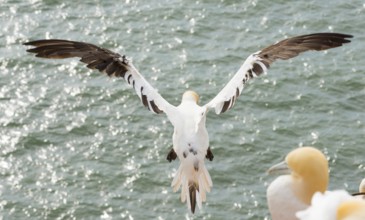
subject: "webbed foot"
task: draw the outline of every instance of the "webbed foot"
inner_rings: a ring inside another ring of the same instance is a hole
[[[206,158],[211,161],[213,160],[214,156],[211,150],[210,151],[210,147],[208,147],[207,154],[206,153]]]
[[[172,148],[167,155],[167,158],[166,158],[170,163],[173,159],[174,161],[177,157],[177,155],[173,148]]]

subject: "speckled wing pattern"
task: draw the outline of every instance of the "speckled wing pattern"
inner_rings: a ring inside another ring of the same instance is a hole
[[[157,114],[162,113],[171,106],[147,81],[138,71],[130,61],[126,57],[119,54],[92,44],[82,42],[54,39],[50,39],[46,40],[40,40],[27,42],[25,45],[30,45],[35,47],[27,50],[27,51],[36,54],[36,57],[56,59],[62,59],[66,58],[79,57],[81,62],[86,63],[88,68],[92,69],[96,69],[110,76],[120,77],[124,78],[126,82],[132,86],[141,100],[144,106],[148,108],[151,111]]]
[[[289,38],[272,45],[250,55],[233,77],[226,85],[210,102],[205,105],[206,107],[215,109],[216,114],[220,114],[225,112],[233,107],[238,97],[241,93],[247,81],[264,73],[276,59],[286,60],[294,57],[305,51],[314,50],[318,51],[338,47],[350,42],[350,40],[346,38],[351,38],[354,36],[337,33],[315,33],[313,34],[305,35]]]

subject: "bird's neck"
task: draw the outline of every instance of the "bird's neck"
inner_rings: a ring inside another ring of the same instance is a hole
[[[294,192],[300,200],[309,205],[311,204],[311,200],[314,193],[316,192],[320,192],[324,193],[326,190],[328,186],[328,174],[323,174],[321,175],[313,175],[305,177],[293,176],[292,175],[293,181],[293,190]]]
[[[188,104],[193,104],[197,105],[196,100],[192,97],[185,97],[181,100],[181,104],[190,103]]]

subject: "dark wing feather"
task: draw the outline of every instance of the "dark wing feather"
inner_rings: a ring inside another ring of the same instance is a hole
[[[151,111],[155,113],[162,113],[168,108],[172,107],[166,100],[162,98],[158,92],[149,84],[126,57],[107,49],[96,46],[92,44],[81,42],[56,39],[52,39],[48,40],[38,40],[25,43],[25,45],[35,46],[33,48],[26,50],[31,53],[35,53],[36,57],[56,59],[62,59],[66,58],[79,57],[81,62],[86,63],[88,68],[92,69],[96,69],[107,74],[109,76],[121,77],[125,79],[125,81],[133,87],[144,105]]]
[[[281,41],[275,44],[265,48],[261,50],[258,54],[259,57],[262,58],[265,63],[269,65],[273,62],[278,59],[286,60],[294,57],[305,51],[314,50],[319,51],[337,47],[341,46],[345,43],[349,43],[351,41],[346,38],[350,38],[354,37],[351,35],[336,33],[315,33],[313,34],[305,35],[289,38]]]
[[[214,108],[216,113],[220,114],[232,108],[239,95],[240,95],[247,81],[255,77],[260,75],[268,69],[273,62],[278,59],[286,60],[294,57],[303,52],[314,50],[318,51],[338,47],[351,41],[347,38],[351,38],[354,36],[338,33],[317,33],[313,34],[299,36],[286,39],[279,42],[250,55],[237,72],[224,88],[205,106],[209,108]]]

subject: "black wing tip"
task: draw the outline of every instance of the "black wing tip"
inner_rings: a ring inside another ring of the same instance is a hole
[[[325,37],[329,39],[337,41],[339,43],[349,43],[352,41],[348,38],[352,38],[355,36],[348,34],[339,33],[333,32],[335,33],[326,32],[322,32],[324,33],[315,33],[307,35],[309,37]]]
[[[47,39],[39,39],[41,40],[36,40],[24,42],[23,45],[30,46],[35,46],[40,43],[50,41]]]
[[[355,36],[347,34],[342,34],[341,35],[345,37],[343,38],[353,38]]]
[[[355,36],[348,34],[336,33],[332,33],[334,37],[342,38],[342,43],[350,43],[351,41],[351,40],[347,38],[352,38]]]
[[[33,46],[33,47],[26,50],[26,52],[33,53],[37,54],[36,55],[36,57],[45,58],[52,58],[54,57],[49,57],[44,54],[45,52],[49,50],[50,49],[46,47],[48,46],[52,46],[66,43],[71,41],[66,40],[56,39],[41,39],[39,40],[29,41],[22,43],[22,45],[29,46]]]
[[[353,38],[354,36],[349,34],[345,34],[336,32],[316,32],[318,33],[314,33],[303,35],[301,35],[302,37],[307,36],[325,36],[329,37],[346,38]],[[299,35],[298,37],[300,37]]]
[[[39,51],[39,47],[35,47],[25,50],[30,53],[38,53]]]
[[[39,44],[40,44],[52,41],[53,40],[55,39],[42,39],[40,40],[28,41],[23,43],[23,45],[28,46],[39,46]]]
[[[37,53],[35,52],[34,52],[34,48],[30,48],[32,49],[27,49],[26,52],[33,53]]]

